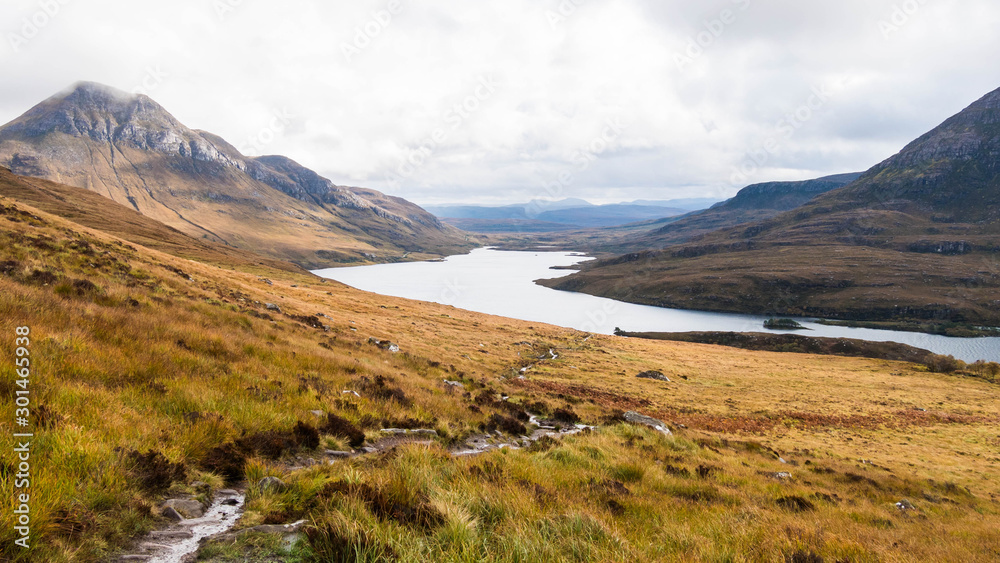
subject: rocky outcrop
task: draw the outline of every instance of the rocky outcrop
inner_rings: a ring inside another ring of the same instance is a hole
[[[650,417],[641,414],[633,411],[625,413],[622,417],[625,421],[630,423],[649,427],[662,433],[668,436],[672,436],[672,432],[663,421]]]

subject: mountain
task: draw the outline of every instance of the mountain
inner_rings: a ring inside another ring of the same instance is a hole
[[[655,206],[677,208],[689,211],[698,211],[706,209],[721,201],[717,198],[681,198],[683,199],[663,200],[636,200],[629,203],[634,205]]]
[[[0,129],[0,164],[20,175],[37,177],[94,191],[187,234],[311,267],[365,259],[394,260],[406,254],[437,255],[459,253],[471,247],[463,234],[407,201],[364,189],[342,187],[289,159],[281,156],[247,157],[217,135],[186,127],[148,96],[128,94],[96,83],[81,83],[48,99]]]
[[[707,209],[686,215],[650,232],[637,235],[619,244],[639,249],[658,248],[687,241],[700,235],[724,228],[766,219],[803,205],[818,195],[844,186],[858,179],[862,173],[851,173],[798,182],[769,182],[746,187],[731,199],[718,203]]]
[[[542,282],[548,286],[659,306],[708,310],[833,317],[856,320],[931,321],[1000,325],[1000,96],[997,89],[846,186],[817,196],[806,205],[765,220],[713,232],[690,242],[658,251],[638,252],[594,263],[572,277]]]
[[[686,213],[688,209],[665,206],[665,202],[653,202],[649,204],[617,204],[595,205],[580,199],[566,199],[557,201],[533,200],[526,204],[516,204],[504,206],[447,205],[426,208],[432,213],[446,222],[467,231],[487,233],[494,232],[544,232],[611,227],[675,216]],[[690,204],[691,200],[682,200]]]

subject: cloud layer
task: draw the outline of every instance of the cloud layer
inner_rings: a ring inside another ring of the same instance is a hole
[[[77,80],[92,80],[149,94],[189,126],[218,133],[250,154],[285,154],[343,184],[369,186],[422,203],[465,202],[506,203],[540,197],[580,197],[598,201],[730,195],[745,184],[867,169],[1000,84],[1000,67],[989,61],[1000,49],[1000,5],[990,0],[843,0],[837,3],[784,0],[603,0],[488,0],[472,3],[455,0],[322,2],[318,0],[183,0],[153,4],[108,0],[12,0],[0,6],[0,72],[0,120],[7,121]]]

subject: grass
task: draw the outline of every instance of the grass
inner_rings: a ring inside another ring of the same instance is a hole
[[[192,483],[247,486],[249,502],[237,528],[307,519],[303,538],[290,554],[271,537],[254,537],[204,549],[201,560],[398,561],[772,561],[817,556],[829,561],[996,560],[1000,519],[996,427],[1000,414],[995,385],[983,377],[936,373],[913,363],[741,350],[700,344],[605,337],[368,294],[309,276],[262,266],[221,268],[134,245],[0,198],[0,265],[0,312],[0,334],[13,335],[15,326],[30,326],[36,436],[32,453],[32,551],[13,548],[11,513],[0,513],[0,558],[12,561],[104,561],[123,551],[131,541],[164,522],[155,515],[164,497],[194,490]],[[520,408],[598,425],[598,429],[526,450],[505,449],[473,458],[453,458],[448,449],[498,420],[518,421]],[[348,437],[336,433],[311,411],[333,414],[374,441],[385,427],[424,427],[438,430],[438,438],[336,463],[307,466],[302,460],[323,458],[295,428],[300,423],[320,430],[319,449],[348,449]],[[0,350],[0,412],[13,413],[12,336]],[[670,423],[674,437],[613,421],[622,410],[636,410]],[[237,453],[232,475],[212,463],[213,452]],[[279,476],[288,488],[262,490],[255,484],[265,476]],[[670,383],[637,379],[634,375],[654,368],[669,377]],[[394,354],[369,343],[369,338],[390,339],[402,349]],[[0,447],[11,448],[12,423],[3,417]],[[5,499],[15,492],[6,465],[0,479]],[[522,381],[513,376],[528,357],[537,365]],[[559,358],[538,363],[534,358],[551,348]],[[910,513],[895,507],[904,498],[917,507]],[[264,303],[280,303],[281,313],[266,310]],[[443,380],[462,381],[464,390],[445,385]]]

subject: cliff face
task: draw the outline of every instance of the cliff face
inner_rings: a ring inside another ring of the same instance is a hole
[[[37,177],[90,189],[189,234],[291,260],[310,267],[369,257],[392,260],[406,253],[437,255],[461,252],[469,247],[463,234],[405,200],[391,199],[375,191],[342,187],[284,156],[247,157],[219,136],[186,127],[152,99],[142,95],[130,95],[99,84],[82,83],[41,103],[0,129],[0,164],[20,175]]]

